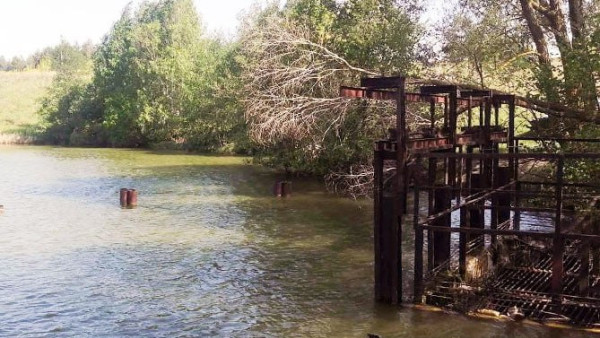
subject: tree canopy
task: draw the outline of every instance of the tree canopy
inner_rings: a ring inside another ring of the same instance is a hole
[[[252,153],[262,163],[282,167],[289,171],[323,174],[351,172],[370,166],[372,141],[383,136],[393,124],[393,115],[386,103],[344,99],[339,97],[339,85],[357,83],[362,76],[401,74],[418,77],[431,77],[514,92],[533,101],[538,99],[566,107],[583,121],[596,121],[599,116],[598,99],[600,68],[600,5],[594,0],[459,0],[435,25],[426,27],[421,23],[427,1],[369,0],[289,0],[282,6],[275,4],[256,8],[243,17],[237,38],[228,40],[206,34],[191,0],[144,1],[138,7],[128,6],[98,46],[61,44],[46,49],[25,60],[0,58],[0,67],[6,70],[51,69],[57,72],[55,83],[43,103],[46,137],[49,142],[73,145],[138,146],[169,146],[208,151],[222,150]],[[551,127],[558,133],[597,135],[598,127],[564,122],[559,114],[550,118]]]

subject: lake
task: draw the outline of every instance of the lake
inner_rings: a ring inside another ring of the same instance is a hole
[[[5,207],[0,219],[0,336],[167,336],[366,337],[368,332],[387,337],[500,337],[504,336],[545,337],[584,336],[581,332],[557,330],[520,323],[470,319],[463,316],[374,304],[373,299],[372,206],[370,201],[357,201],[325,193],[322,182],[309,179],[293,179],[293,197],[281,199],[272,197],[272,185],[281,176],[267,169],[247,164],[244,158],[112,149],[75,149],[44,147],[0,147],[0,203]],[[139,192],[137,209],[122,209],[119,205],[119,188],[136,188]],[[407,228],[405,248],[406,290],[410,289],[412,262],[411,235]]]

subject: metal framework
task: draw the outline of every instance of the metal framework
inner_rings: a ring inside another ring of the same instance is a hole
[[[598,139],[518,137],[515,133],[515,111],[518,106],[530,107],[518,97],[489,90],[468,88],[457,85],[420,85],[417,92],[407,92],[407,78],[401,77],[362,78],[360,87],[341,87],[340,96],[396,101],[396,130],[388,139],[375,142],[374,164],[375,186],[374,206],[375,296],[377,301],[395,304],[402,303],[402,259],[403,227],[410,224],[414,230],[414,262],[413,301],[469,312],[519,313],[531,319],[541,321],[554,320],[581,326],[600,326],[600,186],[600,182],[575,182],[570,173],[584,164],[600,165],[600,153],[554,153],[528,150],[524,145],[529,142],[578,143],[600,143]],[[411,137],[406,121],[408,103],[428,104],[432,132]],[[393,161],[398,171],[392,179],[384,177],[384,163]],[[411,164],[426,162],[420,169],[427,180],[416,180]],[[500,123],[500,109],[508,110],[508,122]],[[408,209],[409,188],[412,188],[412,210]]]

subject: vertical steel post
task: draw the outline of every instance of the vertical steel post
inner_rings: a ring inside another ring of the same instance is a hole
[[[564,243],[564,239],[561,234],[562,222],[563,195],[564,163],[564,157],[562,156],[558,158],[556,178],[556,186],[555,197],[556,201],[555,220],[555,228],[553,240],[553,261],[552,266],[551,289],[552,293],[556,295],[560,294],[562,290],[562,283],[564,268],[563,263]]]
[[[420,197],[419,188],[416,183],[414,188],[413,215],[413,223],[415,235],[414,269],[414,298],[413,302],[416,304],[422,304],[423,286],[423,230],[419,224],[419,201]]]
[[[396,190],[397,196],[396,211],[397,209],[397,224],[396,228],[397,242],[396,265],[397,269],[394,274],[396,286],[396,299],[395,303],[402,303],[402,215],[405,213],[407,205],[406,201],[407,193],[407,174],[406,172],[408,132],[406,126],[405,80],[403,77],[397,89],[396,98],[397,110],[396,108],[397,117],[396,121],[398,138],[397,143],[397,176],[397,186]]]
[[[383,211],[382,207],[383,189],[383,145],[381,142],[377,142],[375,151],[373,164],[374,168],[374,285],[375,301],[383,301],[382,265],[382,255],[383,255],[381,242],[382,238],[382,215]]]

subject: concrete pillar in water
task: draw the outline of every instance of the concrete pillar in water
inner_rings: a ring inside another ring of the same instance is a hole
[[[127,207],[128,191],[128,189],[126,188],[121,188],[120,191],[120,206],[123,208]]]
[[[277,197],[287,197],[291,196],[292,190],[292,182],[290,181],[279,181],[275,183],[274,188],[274,195]]]
[[[136,207],[138,202],[137,203],[138,193],[136,189],[129,189],[127,192],[127,207],[132,208]]]

